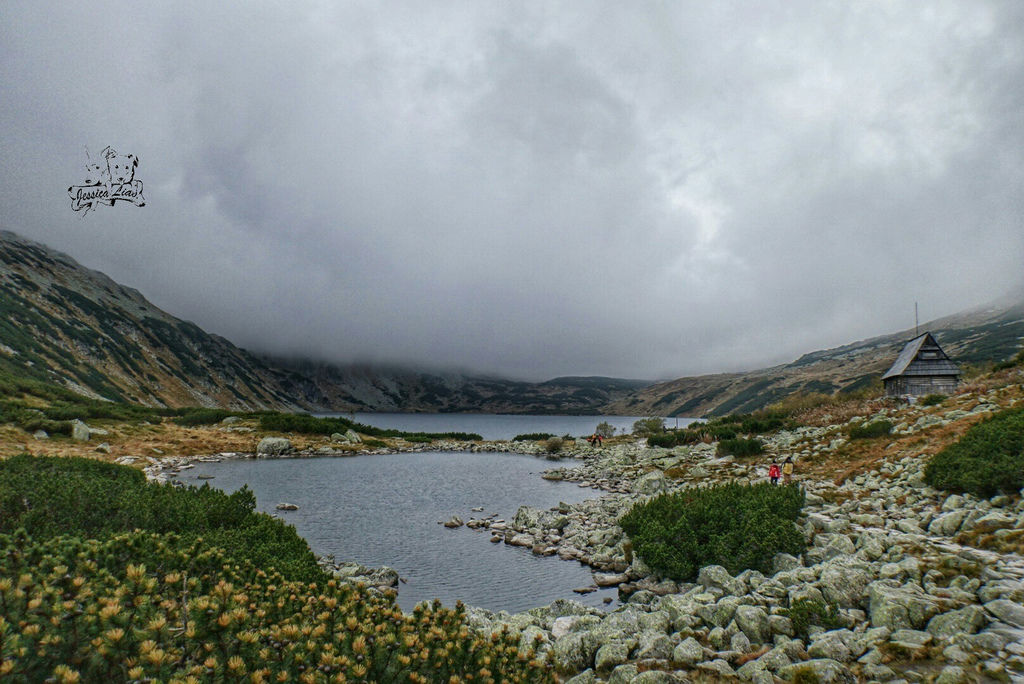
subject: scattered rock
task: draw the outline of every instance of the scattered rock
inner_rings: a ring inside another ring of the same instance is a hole
[[[281,437],[265,437],[258,443],[256,451],[257,456],[280,456],[294,453],[294,447],[289,439]]]
[[[71,436],[74,441],[87,442],[90,438],[90,430],[88,426],[78,418],[71,421],[71,426],[72,432]]]

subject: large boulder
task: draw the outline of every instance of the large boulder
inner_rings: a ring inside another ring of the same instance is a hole
[[[851,662],[854,657],[852,652],[847,643],[853,634],[848,630],[842,629],[824,632],[817,635],[807,649],[808,655],[812,658],[824,658],[843,663]]]
[[[704,650],[700,643],[692,636],[688,636],[675,647],[672,654],[672,659],[674,663],[684,667],[693,666],[704,659]]]
[[[602,672],[610,670],[617,666],[625,663],[629,658],[630,648],[628,644],[624,642],[615,642],[602,645],[596,653],[594,666],[597,670]]]
[[[1024,607],[1009,600],[1000,598],[984,604],[986,610],[1000,620],[1018,628],[1024,628]]]
[[[857,679],[850,670],[841,663],[830,659],[813,659],[783,667],[779,671],[779,676],[783,679],[789,681],[803,674],[805,678],[800,681],[816,681],[822,684],[832,684],[836,683],[855,684]],[[809,675],[813,675],[813,679]]]
[[[519,507],[513,520],[513,525],[516,529],[523,530],[529,530],[539,528],[541,518],[547,511],[524,505]]]
[[[866,571],[840,562],[828,564],[821,573],[819,587],[825,600],[830,603],[836,603],[845,608],[855,608],[860,607],[867,589],[872,579]]]
[[[659,470],[655,470],[645,474],[638,479],[634,485],[633,490],[636,493],[642,495],[655,495],[665,491],[667,484],[663,472]]]
[[[538,525],[542,528],[547,530],[552,529],[556,530],[560,532],[569,524],[569,520],[567,516],[557,511],[546,511],[538,518]]]
[[[278,456],[291,454],[295,451],[294,447],[289,439],[281,437],[265,437],[258,443],[256,451],[257,456]]]
[[[638,635],[638,644],[635,657],[640,660],[668,660],[673,656],[674,645],[671,639],[663,632],[649,631],[645,631]]]
[[[78,441],[85,442],[90,440],[90,429],[84,422],[79,419],[75,419],[71,421],[71,426],[72,432],[71,436],[74,441]]]
[[[708,588],[715,587],[721,589],[727,594],[738,596],[746,594],[747,590],[744,582],[732,577],[724,567],[717,565],[710,565],[701,568],[698,574],[698,583],[702,586]]]
[[[941,611],[935,599],[924,592],[919,585],[909,582],[903,585],[898,585],[890,580],[877,580],[868,587],[869,599],[869,612],[872,625],[876,627],[886,627],[893,631],[901,629],[920,629],[925,627],[930,619]]]
[[[972,527],[974,531],[982,533],[988,533],[1003,529],[1013,528],[1016,523],[1016,518],[1000,511],[992,511],[976,519]]]
[[[768,614],[764,609],[758,606],[740,605],[735,612],[735,620],[737,625],[754,645],[770,641],[772,635],[768,622]]]
[[[593,665],[595,656],[601,644],[597,638],[590,632],[571,632],[556,640],[551,649],[549,657],[556,670],[564,675],[583,671]]]
[[[972,604],[961,609],[937,615],[927,623],[927,631],[937,637],[951,637],[961,634],[975,634],[988,620],[985,611],[982,607]]]
[[[958,509],[943,513],[932,520],[928,527],[928,532],[933,535],[950,536],[954,535],[958,530],[966,517],[968,512],[963,509]]]

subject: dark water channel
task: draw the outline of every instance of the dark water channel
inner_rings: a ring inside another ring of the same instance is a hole
[[[247,483],[256,495],[258,510],[276,514],[294,526],[318,555],[333,554],[337,561],[354,561],[369,566],[391,565],[408,581],[399,587],[399,603],[406,612],[420,601],[438,598],[451,607],[456,600],[489,609],[516,612],[547,604],[558,598],[571,598],[600,607],[605,597],[616,597],[615,590],[603,590],[582,596],[571,590],[593,584],[590,570],[577,562],[533,555],[528,549],[491,543],[489,533],[466,528],[448,529],[437,523],[457,514],[463,520],[495,514],[510,522],[520,504],[546,508],[597,496],[597,492],[568,483],[544,481],[539,474],[553,464],[533,456],[496,453],[429,452],[425,453],[329,458],[266,460],[232,460],[219,463],[200,463],[178,477],[187,484],[207,484],[231,492]],[[279,512],[274,509],[280,501],[298,504],[298,511]],[[199,480],[200,475],[214,475],[212,480]]]

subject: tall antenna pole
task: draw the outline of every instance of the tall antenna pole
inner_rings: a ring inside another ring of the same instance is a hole
[[[918,313],[918,304],[915,300],[915,338],[919,335],[918,326],[919,328]]]

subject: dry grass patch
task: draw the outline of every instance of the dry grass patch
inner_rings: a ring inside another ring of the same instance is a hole
[[[979,532],[972,530],[958,533],[953,540],[959,544],[976,548],[1004,553],[1024,554],[1024,530],[1015,529],[1011,530],[1001,530],[997,532]]]
[[[36,440],[29,434],[12,426],[0,426],[0,456],[10,456],[21,453],[67,457],[78,456],[111,461],[123,456],[146,457],[171,456],[196,456],[227,452],[254,452],[262,435],[258,433],[234,432],[218,427],[184,427],[167,420],[159,424],[106,423],[101,421],[90,423],[90,427],[103,427],[109,434],[95,437],[87,442],[77,442],[65,436],[53,436],[45,440]],[[312,436],[291,437],[293,443],[298,450],[315,448],[319,442]],[[111,453],[105,454],[95,451],[101,442],[109,445]]]

